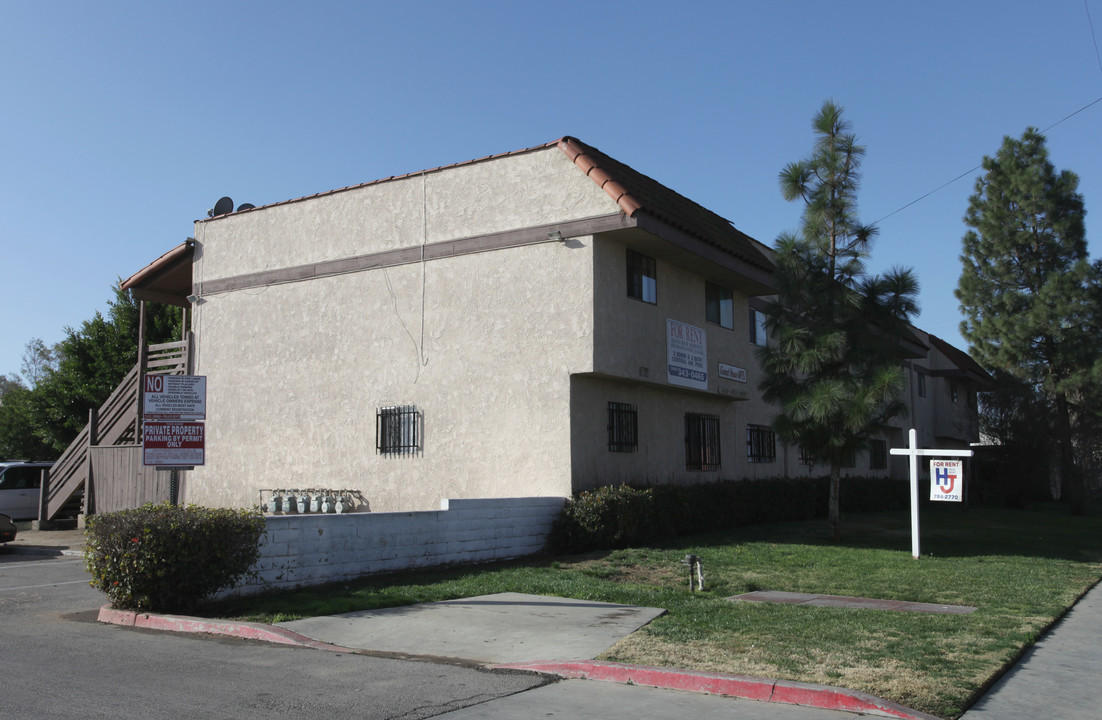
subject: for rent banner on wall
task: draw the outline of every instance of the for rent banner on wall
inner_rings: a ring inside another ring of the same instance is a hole
[[[705,330],[676,320],[667,319],[668,382],[672,384],[704,390],[708,388],[706,338]]]

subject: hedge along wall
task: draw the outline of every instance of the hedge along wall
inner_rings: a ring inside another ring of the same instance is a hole
[[[543,550],[550,528],[562,509],[565,499],[560,497],[443,500],[438,511],[267,516],[267,532],[261,546],[261,556],[255,567],[259,575],[225,594],[241,594],[350,580],[363,575],[458,563],[471,563],[516,558]]]

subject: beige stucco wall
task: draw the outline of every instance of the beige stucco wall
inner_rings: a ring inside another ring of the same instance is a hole
[[[610,483],[689,483],[756,476],[756,469],[746,463],[745,424],[757,380],[750,371],[753,347],[748,338],[746,296],[734,293],[733,330],[708,323],[705,318],[705,270],[723,285],[722,270],[701,264],[688,269],[663,258],[654,244],[638,246],[643,253],[656,258],[657,304],[649,304],[626,296],[626,246],[622,236],[598,237],[594,248],[596,312],[594,334],[594,375],[573,378],[572,387],[572,437],[574,486],[577,490]],[[667,373],[667,318],[704,330],[708,368],[707,389],[692,389],[669,383]],[[712,472],[686,470],[684,426],[685,413],[708,413],[719,417],[722,458],[721,468]],[[635,453],[609,452],[607,445],[607,402],[632,403],[638,408],[639,446]],[[748,370],[748,383],[719,378],[719,363]],[[727,286],[736,284],[728,277]]]
[[[556,147],[552,147],[335,192],[202,222],[196,225],[197,252],[195,279],[199,282],[254,273],[463,238],[618,212],[620,208]]]
[[[359,490],[374,511],[436,509],[444,498],[570,495],[570,375],[592,371],[593,241],[588,236],[424,262],[202,296],[195,309],[196,373],[208,376],[206,465],[189,474],[187,502],[236,506],[258,503],[261,488],[318,488]],[[374,252],[519,228],[617,212],[615,204],[555,148],[275,206],[196,225],[198,282]],[[375,447],[376,409],[388,405],[415,405],[423,415],[424,451],[414,457],[378,456]]]

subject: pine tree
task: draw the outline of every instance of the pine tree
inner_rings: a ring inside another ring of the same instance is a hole
[[[830,466],[830,522],[832,539],[840,540],[840,469],[860,450],[884,423],[906,410],[901,400],[903,351],[900,344],[910,316],[916,312],[917,281],[909,270],[894,269],[883,276],[867,276],[864,265],[877,229],[858,223],[856,210],[860,163],[864,153],[838,105],[827,101],[812,123],[818,138],[807,159],[787,165],[779,175],[784,198],[804,203],[801,231],[779,236],[775,248],[777,295],[767,312],[767,325],[774,342],[758,351],[764,378],[761,386],[765,399],[780,406],[773,428],[782,439],[800,445],[804,455]]]
[[[1036,386],[1048,400],[1054,415],[1055,447],[1051,450],[1059,470],[1064,499],[1072,501],[1076,512],[1085,512],[1085,477],[1078,473],[1074,459],[1073,420],[1076,399],[1092,392],[1092,374],[1100,358],[1097,324],[1098,271],[1089,262],[1085,234],[1083,197],[1077,192],[1078,178],[1070,170],[1057,173],[1049,161],[1044,137],[1034,128],[1028,128],[1020,140],[1007,137],[994,158],[984,157],[984,174],[977,181],[964,221],[970,229],[963,238],[962,270],[956,294],[965,317],[961,325],[962,335],[969,341],[971,354],[986,368],[1002,371]]]

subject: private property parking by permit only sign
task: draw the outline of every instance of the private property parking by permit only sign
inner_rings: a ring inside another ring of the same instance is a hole
[[[143,415],[146,420],[205,420],[206,394],[206,377],[190,375],[164,375],[148,374],[144,376],[143,391]]]
[[[963,460],[948,460],[932,459],[930,463],[930,475],[931,501],[939,501],[962,502],[963,490]]]
[[[143,423],[143,466],[165,466],[176,467],[205,465],[205,437],[204,422],[169,422],[151,421]]]

